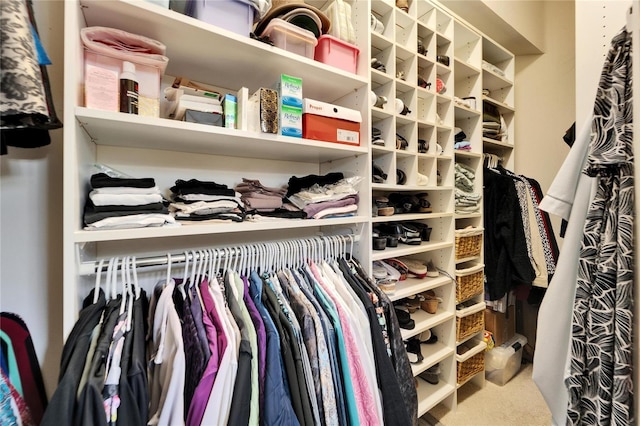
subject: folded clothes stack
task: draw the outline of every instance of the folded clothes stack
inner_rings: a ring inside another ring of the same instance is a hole
[[[307,215],[291,204],[283,201],[288,190],[285,186],[277,188],[264,186],[259,180],[255,180],[243,178],[243,182],[235,186],[235,190],[241,194],[241,199],[244,203],[248,220],[258,220],[265,217],[274,218],[304,219]]]
[[[461,163],[455,163],[455,209],[456,213],[461,214],[477,213],[480,208],[479,204],[482,197],[481,194],[474,192],[475,171],[469,167]]]
[[[471,151],[471,143],[467,140],[467,136],[465,132],[459,128],[457,126],[455,129],[456,133],[455,134],[455,140],[454,149],[456,150]]]
[[[362,178],[358,177],[347,178],[341,173],[330,173],[326,175],[310,175],[300,178],[294,176],[290,178],[288,186],[287,197],[291,203],[306,213],[307,218],[319,219],[352,216],[357,212],[359,200],[357,186]]]
[[[85,230],[124,229],[157,226],[176,223],[174,219],[169,213],[159,189],[156,185],[154,178],[122,178],[112,177],[104,173],[91,175],[90,182],[92,189],[86,201],[84,212]]]
[[[223,184],[192,179],[187,181],[178,179],[170,190],[173,194],[173,201],[170,205],[170,209],[173,213],[176,219],[187,223],[207,221],[227,221],[242,222],[245,217],[244,204],[240,198],[240,194]]]

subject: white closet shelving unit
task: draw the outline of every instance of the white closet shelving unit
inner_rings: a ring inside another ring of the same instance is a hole
[[[359,54],[357,75],[265,44],[141,0],[73,0],[65,3],[65,67],[64,202],[64,306],[63,329],[66,337],[76,321],[79,303],[94,283],[94,278],[81,273],[82,262],[118,255],[159,255],[193,248],[348,232],[360,236],[353,253],[367,266],[374,260],[409,257],[432,262],[452,275],[461,262],[455,260],[454,230],[467,225],[482,226],[482,213],[457,216],[454,212],[454,164],[459,161],[476,168],[476,190],[482,191],[482,152],[500,153],[507,167],[513,167],[513,55],[435,3],[425,0],[410,0],[408,14],[396,7],[393,0],[351,1]],[[85,26],[107,26],[147,36],[166,44],[169,61],[166,76],[181,76],[235,91],[244,85],[251,93],[260,87],[271,87],[282,73],[303,78],[303,96],[360,110],[363,117],[360,147],[261,134],[183,122],[88,109],[83,106],[83,50],[78,32]],[[232,187],[244,178],[260,179],[266,186],[282,186],[290,177],[339,171],[364,177],[356,216],[339,219],[200,224],[144,229],[83,231],[82,213],[94,164],[102,163],[134,177],[154,177],[158,186],[166,192],[178,179],[212,180]],[[441,403],[453,410],[457,403],[457,365],[484,349],[479,333],[468,338],[479,343],[461,356],[456,348],[467,340],[456,341],[457,304],[455,283],[442,274],[438,278],[408,279],[398,284],[393,301],[431,289],[443,300],[435,315],[419,310],[411,316],[417,324],[413,330],[402,330],[405,339],[430,330],[439,337],[435,345],[422,345],[423,362],[412,366],[415,377],[438,362],[442,372],[437,386],[416,377],[420,416]],[[417,220],[433,228],[429,241],[374,252],[370,236],[375,225]],[[373,217],[371,207],[375,197],[392,193],[427,193],[433,212]],[[493,142],[482,137],[482,100],[496,104],[509,124],[509,143]],[[464,129],[474,146],[470,153],[453,152],[455,126]],[[384,169],[389,178],[383,183],[370,183],[372,161]],[[476,97],[476,110],[456,105],[453,97]],[[370,90],[390,101],[382,107],[369,107]],[[381,34],[370,30],[370,14],[374,14],[386,27]],[[380,129],[385,146],[371,145],[371,127]],[[403,116],[394,111],[394,98],[400,98],[411,112]],[[482,58],[505,71],[504,77],[483,69]],[[370,59],[375,57],[385,65],[386,73],[370,68]],[[408,141],[406,149],[396,149],[396,132]],[[436,94],[436,77],[442,78],[447,92]],[[402,186],[395,180],[398,167],[408,178]],[[417,172],[428,177],[427,186],[418,185]],[[429,143],[427,153],[419,152],[419,139]],[[428,88],[418,87],[418,75],[431,84]],[[437,61],[437,55],[450,57],[449,66]],[[417,39],[422,40],[426,53],[417,53]],[[466,264],[482,263],[482,256],[465,260]],[[324,7],[326,0],[309,0],[315,7]],[[471,379],[482,385],[485,377],[479,373]],[[491,90],[489,97],[482,97],[482,88]],[[482,303],[482,294],[472,300]]]
[[[373,217],[372,226],[412,221],[424,223],[433,228],[429,240],[417,245],[401,244],[371,253],[371,260],[395,258],[402,260],[408,258],[424,261],[432,260],[437,267],[449,271],[453,269],[453,139],[454,114],[453,107],[454,80],[453,67],[436,62],[437,55],[453,56],[453,18],[426,1],[410,1],[408,12],[398,9],[394,1],[374,0],[370,2],[371,12],[384,26],[384,32],[370,32],[370,55],[384,65],[385,72],[370,68],[371,89],[378,95],[386,97],[388,101],[384,106],[371,108],[371,126],[380,130],[385,146],[371,145],[372,161],[383,169],[388,176],[386,182],[372,184],[373,199],[393,193],[421,194],[427,193],[433,211],[429,213],[412,213]],[[408,278],[397,283],[395,292],[390,298],[395,301],[432,289],[442,301],[434,315],[420,309],[410,316],[415,322],[415,328],[402,331],[403,339],[409,339],[430,329],[438,338],[437,343],[421,345],[422,362],[411,365],[416,378],[418,397],[418,415],[423,415],[439,403],[444,403],[451,408],[455,406],[456,375],[455,352],[455,284],[445,275],[435,278]],[[438,384],[429,384],[417,375],[438,363],[441,370]],[[394,101],[397,97],[411,110],[405,116],[396,112]],[[441,76],[448,90],[442,94],[436,94],[436,75]],[[396,168],[401,170],[407,175],[407,183],[401,184],[396,179]],[[408,141],[406,149],[396,147],[396,133]],[[417,172],[428,177],[427,186],[417,185]],[[419,152],[419,139],[428,143],[427,152]],[[431,85],[424,88],[418,85],[418,76]],[[418,39],[422,41],[425,53],[418,53]],[[442,153],[437,153],[437,143],[442,147]]]
[[[80,300],[87,293],[94,278],[80,276],[80,264],[84,261],[115,255],[153,255],[193,248],[337,233],[367,234],[370,215],[370,194],[367,179],[370,174],[368,106],[368,64],[359,63],[360,74],[356,75],[236,34],[144,1],[119,0],[115,1],[78,0],[65,2],[65,70],[64,199],[64,334],[68,334],[76,319]],[[272,87],[282,73],[302,77],[305,97],[360,110],[364,115],[360,147],[272,135],[268,135],[163,119],[88,109],[83,106],[83,49],[80,38],[80,29],[87,26],[113,27],[158,40],[166,45],[169,62],[165,75],[181,76],[236,91],[241,87],[248,87],[251,93],[260,87]],[[102,163],[134,177],[153,177],[166,195],[176,179],[212,180],[232,187],[244,177],[261,180],[267,186],[285,185],[291,175],[324,174],[337,171],[366,178],[361,193],[360,208],[354,217],[339,219],[203,224],[129,230],[83,231],[82,213],[89,186],[88,182],[95,163]],[[366,4],[353,3],[355,26],[361,50],[366,50],[368,27]],[[368,265],[370,238],[361,238],[354,253]]]

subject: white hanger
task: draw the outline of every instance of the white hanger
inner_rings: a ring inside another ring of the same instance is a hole
[[[113,300],[117,298],[117,275],[119,258],[115,257],[114,259],[113,268],[110,287],[111,293],[110,300]]]
[[[183,273],[183,279],[182,281],[184,285],[187,285],[187,281],[189,264],[189,253],[186,251],[184,251],[184,258],[185,256],[184,264],[185,262]],[[169,282],[170,281],[167,281],[167,286]],[[190,286],[193,283],[189,283]]]
[[[166,256],[167,256],[167,265],[165,282],[168,283],[171,279],[172,260],[172,256],[171,253],[168,252]]]
[[[99,296],[100,284],[104,259],[101,259],[98,265],[96,274],[96,278],[94,290],[93,304],[96,304],[98,300]]]
[[[190,250],[190,251],[192,258],[192,265],[190,273],[190,277],[191,285],[196,285],[200,284],[195,281],[195,277],[197,266],[197,256],[195,250]]]
[[[129,280],[128,289],[128,300],[129,300],[127,309],[126,328],[127,332],[131,330],[134,298],[134,295],[132,289],[132,284]],[[135,299],[139,298],[139,286],[137,278],[136,265],[136,259],[134,255],[130,259],[131,266],[133,278],[133,285],[135,285],[136,292]]]
[[[121,280],[122,296],[120,308],[119,315],[122,315],[125,311],[127,299],[128,292],[127,287],[128,286],[127,279],[127,275],[129,268],[128,261],[129,263],[129,257],[123,257],[121,268]]]

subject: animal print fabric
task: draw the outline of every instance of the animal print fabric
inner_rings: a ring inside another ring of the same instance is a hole
[[[579,425],[634,425],[633,400],[632,363],[634,250],[633,244],[634,184],[632,138],[631,37],[624,29],[614,37],[605,62],[596,97],[588,161],[584,172],[598,179],[597,191],[587,214],[580,256],[572,323],[570,371],[565,381],[569,392],[567,424]]]

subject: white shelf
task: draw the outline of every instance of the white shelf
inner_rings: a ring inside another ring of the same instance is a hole
[[[416,191],[425,192],[437,190],[452,190],[455,189],[451,186],[440,186],[436,187],[432,186],[403,185],[383,184],[379,184],[375,183],[371,185],[373,190],[405,192],[412,191]],[[437,158],[442,158],[441,156]]]
[[[422,379],[416,378],[418,385],[417,389],[418,409],[418,417],[422,416],[446,398],[456,391],[456,386],[453,385],[440,380],[438,384],[434,385],[428,383]]]
[[[483,214],[481,213],[468,213],[466,214],[455,214],[455,218],[458,219],[468,219],[479,218],[483,216]]]
[[[368,84],[368,76],[360,76],[310,59],[232,32],[145,1],[133,0],[80,0],[87,26],[103,26],[116,28],[158,40],[166,45],[166,56],[170,58],[166,74],[176,76],[186,76],[194,80],[236,90],[244,86],[254,90],[260,87],[271,87],[282,73],[302,77],[305,97],[328,102],[334,101]]]
[[[454,149],[454,153],[456,157],[462,157],[467,158],[478,159],[482,158],[482,153],[472,152]]]
[[[414,377],[439,362],[452,355],[454,352],[453,348],[452,348],[439,341],[432,344],[421,344],[421,352],[424,358],[420,363],[411,364],[411,366]]]
[[[395,301],[407,297],[435,288],[451,283],[451,279],[445,276],[420,279],[408,277],[406,280],[397,282],[394,294],[389,296],[390,300]]]
[[[354,146],[269,134],[262,134],[195,123],[134,115],[76,107],[76,117],[95,144],[136,148],[153,149],[252,158],[258,158],[310,162],[323,162],[345,158],[355,155],[366,155],[368,149],[364,146]]]
[[[406,214],[396,214],[389,216],[378,216],[371,219],[372,223],[384,223],[398,221],[418,221],[428,219],[451,217],[454,215],[451,213],[408,213]]]
[[[474,118],[480,117],[481,113],[481,111],[469,108],[465,106],[458,104],[454,102],[455,112],[455,118],[457,119]]]
[[[500,90],[498,89],[508,88],[513,86],[513,82],[502,76],[492,71],[483,68],[483,88],[489,89],[491,91]]]
[[[514,148],[514,145],[509,143],[502,142],[489,138],[483,137],[483,144],[486,146],[493,148],[509,149],[509,150]]]
[[[504,114],[512,113],[515,112],[515,108],[503,102],[498,101],[488,96],[484,96],[483,95],[482,100],[487,102],[497,107],[500,112]]]
[[[481,69],[474,66],[462,60],[455,58],[455,74],[456,80],[468,78],[468,77],[480,75]]]
[[[376,251],[372,254],[372,260],[379,260],[394,257],[406,256],[410,255],[452,247],[454,242],[423,242],[419,245],[411,245],[399,244],[398,247],[388,247],[384,250]]]
[[[412,314],[410,314],[415,323],[415,328],[411,330],[402,329],[401,333],[403,340],[410,338],[447,321],[451,320],[455,317],[452,313],[440,308],[439,307],[435,314],[430,314],[420,308]]]
[[[356,223],[365,223],[369,219],[365,216],[353,216],[355,217],[324,219],[284,219],[276,221],[228,223],[196,224],[188,224],[180,226],[170,226],[115,230],[105,230],[91,231],[79,230],[74,233],[74,242],[79,243],[107,241],[120,241],[136,239],[142,239],[202,235],[204,235],[266,231],[274,230],[311,228],[323,226],[349,225]]]

